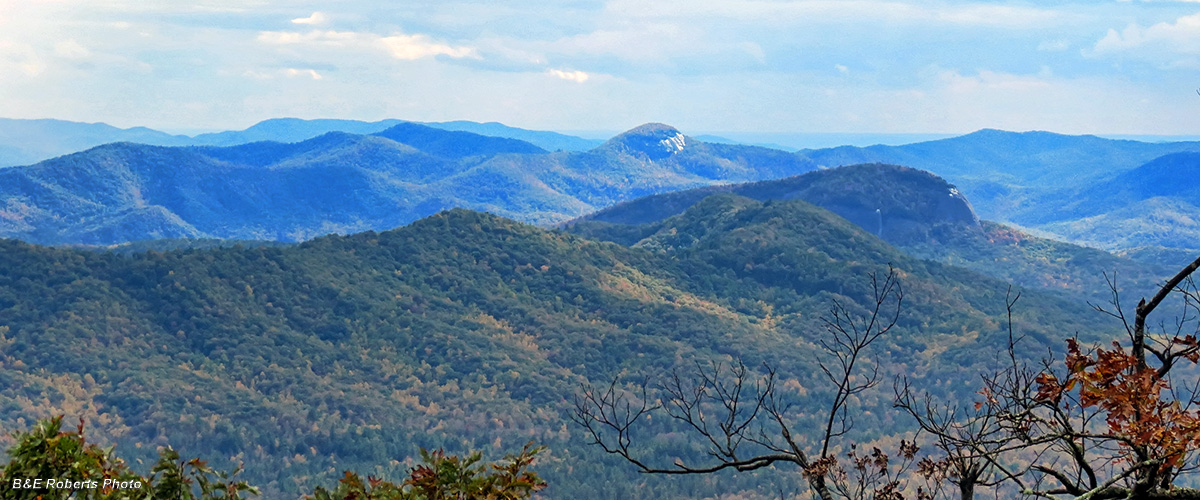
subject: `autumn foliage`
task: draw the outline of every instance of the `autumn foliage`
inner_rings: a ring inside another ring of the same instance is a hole
[[[1161,370],[1152,368],[1114,341],[1112,350],[1096,349],[1090,352],[1082,352],[1077,341],[1071,338],[1064,362],[1068,374],[1062,381],[1047,372],[1038,377],[1038,398],[1046,401],[1061,402],[1065,391],[1078,390],[1079,404],[1086,408],[1096,408],[1103,412],[1108,434],[1121,450],[1120,461],[1127,464],[1154,463],[1162,473],[1178,467],[1188,453],[1200,446],[1200,412],[1186,409],[1180,400],[1163,396],[1171,391],[1170,381]],[[1194,336],[1172,339],[1173,344],[1183,347],[1188,353],[1182,357],[1195,364],[1200,356],[1196,349],[1197,342]]]
[[[546,483],[528,469],[534,462],[537,454],[545,450],[528,443],[518,455],[510,455],[500,462],[488,465],[481,464],[481,453],[473,453],[464,458],[446,454],[441,450],[429,451],[422,449],[421,456],[423,463],[412,470],[408,479],[399,484],[372,477],[365,481],[357,474],[347,471],[335,489],[330,491],[319,486],[309,500],[521,500],[529,498],[536,492],[546,487]]]

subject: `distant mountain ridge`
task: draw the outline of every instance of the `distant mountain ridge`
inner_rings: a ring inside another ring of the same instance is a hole
[[[841,147],[800,151],[819,163],[828,166],[874,162],[894,163],[930,171],[945,177],[963,176],[974,177],[989,173],[1028,183],[1043,181],[1057,183],[1067,180],[1093,178],[1129,169],[1162,155],[1182,151],[1200,151],[1200,142],[1154,143],[1107,139],[1089,135],[1067,135],[1041,131],[1015,132],[991,129],[983,129],[963,136],[898,146]]]
[[[88,234],[89,243],[115,243],[126,231],[112,228],[148,228],[143,234],[128,233],[130,239],[164,236],[231,237],[293,240],[328,233],[387,228],[391,221],[407,221],[450,207],[470,207],[537,224],[555,223],[642,196],[708,185],[780,178],[824,167],[875,162],[908,166],[932,172],[958,187],[981,218],[1010,223],[1076,242],[1117,250],[1163,247],[1166,251],[1139,255],[1170,254],[1196,245],[1186,240],[1200,237],[1200,198],[1186,189],[1195,183],[1171,181],[1189,175],[1134,169],[1166,155],[1200,152],[1200,142],[1150,143],[1038,132],[1018,133],[987,129],[963,136],[898,146],[840,147],[791,153],[762,147],[706,142],[663,124],[646,124],[605,141],[574,141],[583,151],[568,151],[561,146],[572,138],[548,132],[525,131],[493,123],[450,122],[449,129],[487,129],[488,136],[462,130],[447,131],[397,120],[379,121],[274,119],[265,121],[244,131],[200,136],[209,142],[259,141],[231,146],[192,146],[191,152],[235,166],[308,167],[287,174],[294,184],[320,177],[314,167],[344,171],[348,179],[359,179],[359,186],[336,196],[365,199],[362,203],[315,201],[329,190],[281,189],[277,180],[259,179],[274,196],[301,195],[290,204],[312,213],[355,205],[359,211],[301,224],[297,216],[284,228],[264,226],[246,234],[238,224],[220,226],[214,234],[175,212],[121,205],[107,206],[84,221],[72,213],[88,210],[88,204],[62,205],[42,214],[38,198],[21,194],[21,183],[6,187],[5,205],[0,205],[0,234],[36,239],[61,234],[69,243]],[[130,140],[175,146],[197,140],[142,129],[122,131]],[[1164,189],[1171,187],[1180,190],[1149,198],[1131,190]],[[218,188],[221,180],[189,191],[190,195]],[[32,221],[59,227],[38,233]],[[68,188],[86,200],[85,184]],[[90,126],[101,137],[117,128]],[[259,210],[266,213],[288,204],[280,201]],[[1186,154],[1161,163],[1192,161]],[[94,180],[101,191],[112,181]],[[309,211],[305,202],[324,207]],[[48,197],[44,203],[58,204],[58,198]],[[225,187],[231,193],[251,189]],[[528,137],[533,143],[504,135]],[[384,217],[374,210],[398,215]],[[76,227],[64,234],[66,224]]]
[[[265,141],[290,143],[302,141],[332,132],[341,132],[362,135],[372,134],[405,122],[401,120],[393,119],[370,122],[354,120],[322,119],[309,120],[294,118],[276,118],[257,123],[243,130],[200,134],[194,137],[191,145],[228,146]]]
[[[1031,199],[1046,193],[1067,188],[1082,188],[1107,179],[1164,155],[1181,152],[1200,152],[1200,142],[1151,143],[1108,139],[1088,135],[1074,136],[1039,131],[1018,133],[991,129],[985,129],[963,136],[898,146],[840,147],[799,152],[820,165],[829,167],[874,162],[897,164],[929,171],[945,178],[970,195],[982,217],[991,220],[1008,220],[1013,212],[1028,207]]]
[[[394,119],[371,122],[355,120],[279,118],[265,120],[243,130],[206,133],[194,136],[174,135],[143,127],[122,129],[102,123],[85,123],[47,119],[29,120],[0,118],[0,167],[27,165],[109,143],[128,142],[162,146],[230,146],[267,141],[288,143],[301,142],[331,132],[341,132],[362,135],[374,134],[403,123],[415,123],[443,130],[469,132],[484,136],[522,140],[549,151],[586,151],[599,145],[603,141],[591,140],[553,132],[521,129],[494,122],[482,123],[466,121],[434,122],[416,122]]]
[[[102,123],[83,123],[49,119],[23,120],[0,118],[0,167],[29,164],[53,157],[86,149],[102,144],[116,142],[134,142],[150,144],[178,146],[189,144],[190,137],[173,135],[142,127],[122,129]]]
[[[621,201],[653,193],[726,182],[796,174],[814,168],[805,158],[784,152],[746,146],[714,145],[692,141],[669,156],[648,157],[644,151],[627,148],[623,140],[641,137],[637,132],[585,153],[549,152],[523,141],[402,123],[369,136],[334,132],[296,143],[261,142],[227,147],[204,146],[166,147],[126,143],[110,144],[28,166],[0,169],[0,236],[42,243],[103,245],[158,238],[222,238],[256,240],[300,241],[324,234],[390,229],[449,208],[464,207],[488,211],[527,222],[547,224],[560,222]],[[670,135],[682,142],[684,136],[676,130]]]
[[[1016,133],[993,130],[983,130],[964,136],[901,146],[845,147],[800,152],[821,166],[833,166],[873,161],[900,164],[933,172],[958,186],[967,195],[982,218],[1018,225],[1057,239],[1115,251],[1147,248],[1151,251],[1137,253],[1144,258],[1159,256],[1163,264],[1180,261],[1178,256],[1200,246],[1200,189],[1194,180],[1200,167],[1200,142],[1151,143],[1086,136],[1069,136],[1045,132]]]

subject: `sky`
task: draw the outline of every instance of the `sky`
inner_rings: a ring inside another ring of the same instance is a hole
[[[1200,135],[1200,1],[1010,1],[798,0],[509,0],[287,1],[239,0],[0,0],[0,118],[52,118],[179,131],[239,129],[271,117],[495,121],[526,128],[550,130],[624,130],[646,122],[664,122],[688,132],[833,133],[964,133],[983,128],[1054,131],[1062,133]]]

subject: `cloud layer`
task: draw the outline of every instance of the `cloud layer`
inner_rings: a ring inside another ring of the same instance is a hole
[[[829,132],[965,132],[983,127],[1089,133],[1200,134],[1194,90],[1200,83],[1200,2],[1056,2],[1052,5],[1010,1],[803,0],[519,1],[489,4],[457,0],[386,3],[356,0],[335,3],[211,0],[183,3],[155,0],[24,2],[0,0],[0,89],[7,117],[47,117],[178,129],[235,128],[274,116],[498,121],[532,128],[621,130],[648,121],[669,122],[688,131]]]

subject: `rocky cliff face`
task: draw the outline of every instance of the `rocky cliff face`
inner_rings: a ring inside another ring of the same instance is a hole
[[[684,151],[690,141],[683,133],[671,126],[659,123],[648,123],[632,129],[609,140],[601,148],[616,150],[635,156],[639,156],[651,161],[660,161]]]

